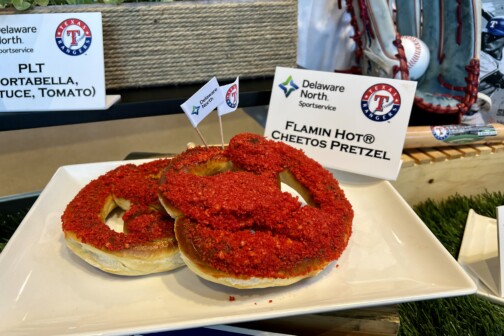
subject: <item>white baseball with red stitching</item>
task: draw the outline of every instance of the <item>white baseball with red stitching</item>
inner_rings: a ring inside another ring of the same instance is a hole
[[[425,72],[429,64],[430,58],[430,54],[429,50],[427,46],[424,42],[417,38],[412,36],[402,36],[401,39],[402,43],[405,53],[409,72],[409,76],[411,80],[418,80]]]

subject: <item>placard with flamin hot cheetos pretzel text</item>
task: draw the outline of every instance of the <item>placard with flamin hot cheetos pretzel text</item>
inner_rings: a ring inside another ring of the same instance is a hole
[[[390,180],[396,180],[400,169],[402,152],[416,88],[416,82],[382,78],[278,67],[275,74],[265,131],[265,136],[270,139],[282,141],[294,147],[301,149],[310,157],[316,160],[326,167],[373,177]]]
[[[63,13],[59,14],[34,14],[0,15],[0,62],[1,66],[0,83],[0,112],[11,111],[79,110],[90,109],[104,109],[106,105],[105,83],[101,13]]]

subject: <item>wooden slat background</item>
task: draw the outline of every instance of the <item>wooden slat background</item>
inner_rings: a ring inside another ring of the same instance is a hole
[[[414,205],[427,199],[440,200],[454,194],[467,195],[473,195],[484,192],[504,191],[504,141],[499,143],[481,144],[432,148],[420,148],[404,149],[402,157],[402,168],[397,180],[391,183],[410,205]]]

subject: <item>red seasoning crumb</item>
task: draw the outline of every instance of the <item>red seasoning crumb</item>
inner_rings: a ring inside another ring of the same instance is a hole
[[[345,246],[335,242],[341,242],[345,233],[345,226],[333,224],[340,222],[340,217],[309,206],[302,207],[297,199],[279,189],[278,182],[267,176],[241,171],[236,172],[232,171],[211,176],[199,176],[185,173],[167,174],[167,182],[161,188],[164,197],[185,215],[183,222],[192,225],[185,225],[185,234],[192,242],[202,261],[219,270],[237,275],[283,278],[290,276],[289,270],[298,268],[302,272],[309,273],[311,269],[305,267],[306,261],[314,259],[332,261],[340,255]]]
[[[198,261],[226,274],[241,277],[285,278],[311,273],[323,264],[337,260],[347,245],[352,229],[353,210],[338,182],[330,172],[298,150],[279,142],[271,141],[255,134],[241,134],[232,138],[227,149],[203,148],[186,152],[174,159],[171,167],[167,172],[160,187],[160,193],[165,200],[184,214],[184,218],[177,222],[177,227],[183,228],[185,244],[190,244]],[[287,171],[312,198],[307,206],[302,206],[298,199],[280,190],[279,174]]]
[[[62,226],[64,231],[74,233],[83,243],[91,245],[99,249],[106,249],[112,251],[118,251],[153,242],[160,239],[173,238],[174,220],[164,212],[158,198],[157,188],[159,175],[168,165],[171,160],[161,159],[137,166],[132,164],[123,165],[103,175],[86,185],[67,206],[62,216]],[[125,212],[123,216],[124,226],[124,232],[117,232],[108,227],[103,217],[107,215],[103,208],[109,202],[114,202],[114,198],[128,200],[131,205]]]
[[[230,302],[235,301],[235,297],[233,296],[229,296],[229,300]]]

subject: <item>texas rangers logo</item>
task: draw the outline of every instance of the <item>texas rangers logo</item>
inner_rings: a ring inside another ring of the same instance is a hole
[[[66,54],[72,56],[78,56],[84,54],[90,47],[92,40],[92,34],[88,25],[81,20],[72,18],[62,21],[57,27],[55,35],[56,43],[59,49]]]
[[[394,117],[399,110],[401,103],[401,98],[399,93],[392,85],[381,83],[380,84],[376,84],[368,88],[363,95],[361,99],[361,108],[366,117],[373,121],[380,122],[387,121]]]
[[[226,104],[231,108],[236,108],[238,103],[238,93],[237,95],[238,89],[236,84],[234,84],[227,90],[225,98]]]
[[[450,133],[449,129],[445,126],[433,126],[432,128],[431,126],[431,131],[435,139],[442,141],[447,139],[449,137]]]

